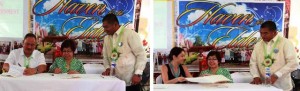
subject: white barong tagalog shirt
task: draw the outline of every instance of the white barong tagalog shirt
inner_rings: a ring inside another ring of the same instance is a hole
[[[25,55],[23,49],[24,48],[18,48],[20,49],[16,49],[12,51],[11,51],[4,63],[8,63],[10,65],[14,65],[18,66],[25,67],[25,58],[27,58]],[[28,57],[30,59],[29,62],[29,68],[35,68],[39,66],[40,65],[46,65],[44,54],[36,50],[34,50],[30,57]]]
[[[118,77],[120,79],[125,81],[127,86],[130,86],[131,84],[131,79],[134,74],[142,74],[145,67],[145,65],[147,61],[146,57],[146,53],[142,45],[142,42],[139,36],[135,31],[128,29],[127,29],[122,26],[112,35],[109,35],[105,36],[104,41],[103,49],[104,65],[105,69],[110,68],[110,65],[111,59],[110,59],[112,51],[113,47],[112,49],[111,41],[113,41],[114,44],[112,45],[116,45],[118,46],[117,50],[120,54],[119,53],[119,57],[116,63],[116,77]],[[122,42],[122,46],[119,46],[118,42],[117,44],[116,42],[118,38],[118,36],[120,36],[121,29],[123,29],[124,28],[122,36],[121,34],[120,42]]]
[[[292,89],[292,85],[291,72],[295,70],[297,70],[296,69],[298,65],[298,61],[295,48],[291,42],[287,39],[282,37],[277,34],[274,38],[267,43],[262,40],[255,45],[254,48],[251,58],[250,63],[250,73],[252,74],[253,78],[257,77],[264,78],[265,76],[265,68],[262,64],[262,63],[264,60],[264,55],[265,57],[264,50],[264,44],[266,44],[267,52],[268,53],[273,52],[272,56],[275,60],[274,64],[270,67],[271,71],[271,74],[274,74],[279,77],[278,78],[276,82],[274,84],[275,87],[285,90],[285,91],[290,90]],[[279,41],[276,48],[279,50],[276,54],[272,48],[278,37],[279,39]]]

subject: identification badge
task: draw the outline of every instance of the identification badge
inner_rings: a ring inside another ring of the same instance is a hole
[[[122,42],[119,42],[118,46],[119,45],[120,48],[123,44]]]

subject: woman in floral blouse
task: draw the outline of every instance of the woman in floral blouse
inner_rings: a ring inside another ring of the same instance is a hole
[[[206,59],[209,67],[209,69],[205,70],[200,73],[200,76],[216,75],[222,75],[229,79],[230,80],[231,80],[230,82],[232,82],[231,74],[230,76],[230,74],[228,70],[224,68],[219,67],[219,63],[221,62],[221,57],[219,53],[220,52],[214,51],[210,51],[208,54]]]
[[[66,40],[62,43],[60,51],[61,49],[62,53],[62,57],[60,57],[56,58],[54,63],[50,66],[49,71],[50,72],[52,72],[56,74],[62,73],[75,74],[85,74],[85,70],[83,66],[83,63],[74,57],[74,52],[76,48],[76,45],[74,40],[68,39]]]

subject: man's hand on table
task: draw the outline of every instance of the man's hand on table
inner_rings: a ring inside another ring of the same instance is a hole
[[[278,77],[274,74],[272,75],[271,76],[271,84],[273,84],[277,81]]]
[[[9,64],[8,63],[4,63],[2,68],[2,72],[8,72],[9,70]]]
[[[141,79],[141,77],[139,75],[135,74],[134,74],[132,78],[132,85],[136,85],[140,83]]]
[[[27,68],[25,69],[23,74],[26,75],[32,75],[37,73],[37,69],[35,68]]]
[[[107,68],[105,72],[102,73],[102,75],[106,75],[104,76],[110,75],[110,68]]]
[[[253,81],[250,83],[253,84],[258,84],[256,85],[261,84],[262,84],[262,82],[260,78],[258,77],[253,78]]]

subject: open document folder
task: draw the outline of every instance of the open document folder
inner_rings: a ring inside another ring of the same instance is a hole
[[[23,73],[25,69],[25,67],[21,67],[13,65],[10,65],[9,67],[9,71],[5,73],[0,74],[3,76],[17,77],[23,76]]]
[[[211,75],[209,76],[200,77],[192,78],[187,78],[186,77],[187,81],[201,83],[213,83],[224,82],[228,82],[232,80],[230,80],[224,76],[222,75]]]

